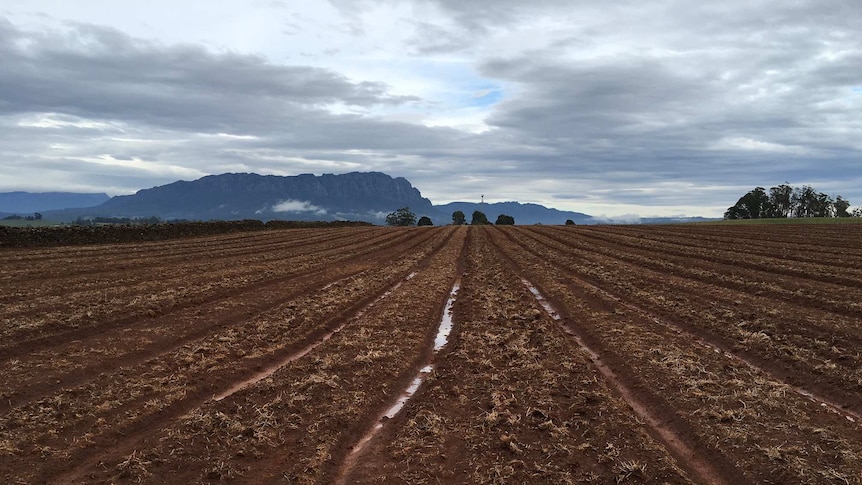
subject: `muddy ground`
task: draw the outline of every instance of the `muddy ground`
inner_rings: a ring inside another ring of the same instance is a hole
[[[163,241],[0,250],[4,262],[0,281],[0,478],[14,483],[862,483],[862,228],[851,226],[680,226],[341,228],[256,231]],[[422,380],[399,413],[386,414],[418,377]],[[445,312],[451,311],[452,332],[441,344],[437,333]]]

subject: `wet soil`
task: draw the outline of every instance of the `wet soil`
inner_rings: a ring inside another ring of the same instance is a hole
[[[689,226],[342,228],[259,231],[153,242],[6,250],[0,284],[0,477],[7,483],[847,483],[862,484],[862,252],[862,227],[772,226]]]

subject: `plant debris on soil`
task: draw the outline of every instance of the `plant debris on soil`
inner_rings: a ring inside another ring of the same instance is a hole
[[[862,483],[862,225],[676,225],[672,226],[344,227],[255,230],[163,240],[158,236],[88,245],[80,238],[54,248],[0,248],[0,479],[9,484],[54,483],[773,483]],[[448,337],[442,346],[438,334],[445,311]]]

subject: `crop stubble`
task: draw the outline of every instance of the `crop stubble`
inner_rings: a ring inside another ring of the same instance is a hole
[[[862,228],[852,226],[725,226],[298,229],[136,244],[2,251],[6,264],[0,277],[0,364],[0,476],[10,483],[214,482],[261,483],[399,482],[446,483],[662,483],[862,483],[862,343]],[[349,470],[341,466],[359,440],[433,357],[435,369],[399,414],[386,422]],[[462,272],[450,342],[438,355],[432,352],[435,330],[452,284]],[[560,319],[548,314],[523,281],[535,286],[549,300]],[[243,388],[236,385],[269,368],[274,373]]]

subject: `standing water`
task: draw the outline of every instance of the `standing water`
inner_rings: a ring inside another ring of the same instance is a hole
[[[383,428],[385,420],[394,418],[402,409],[419,388],[426,378],[433,370],[435,365],[431,362],[427,362],[419,371],[410,384],[401,394],[396,402],[382,414],[373,427],[359,440],[345,460],[338,480],[338,484],[344,484],[358,457],[365,448],[370,440]],[[435,337],[432,357],[447,345],[449,336],[453,326],[452,310],[457,293],[460,288],[460,277],[454,284],[450,292],[449,297],[443,311],[437,333]]]

